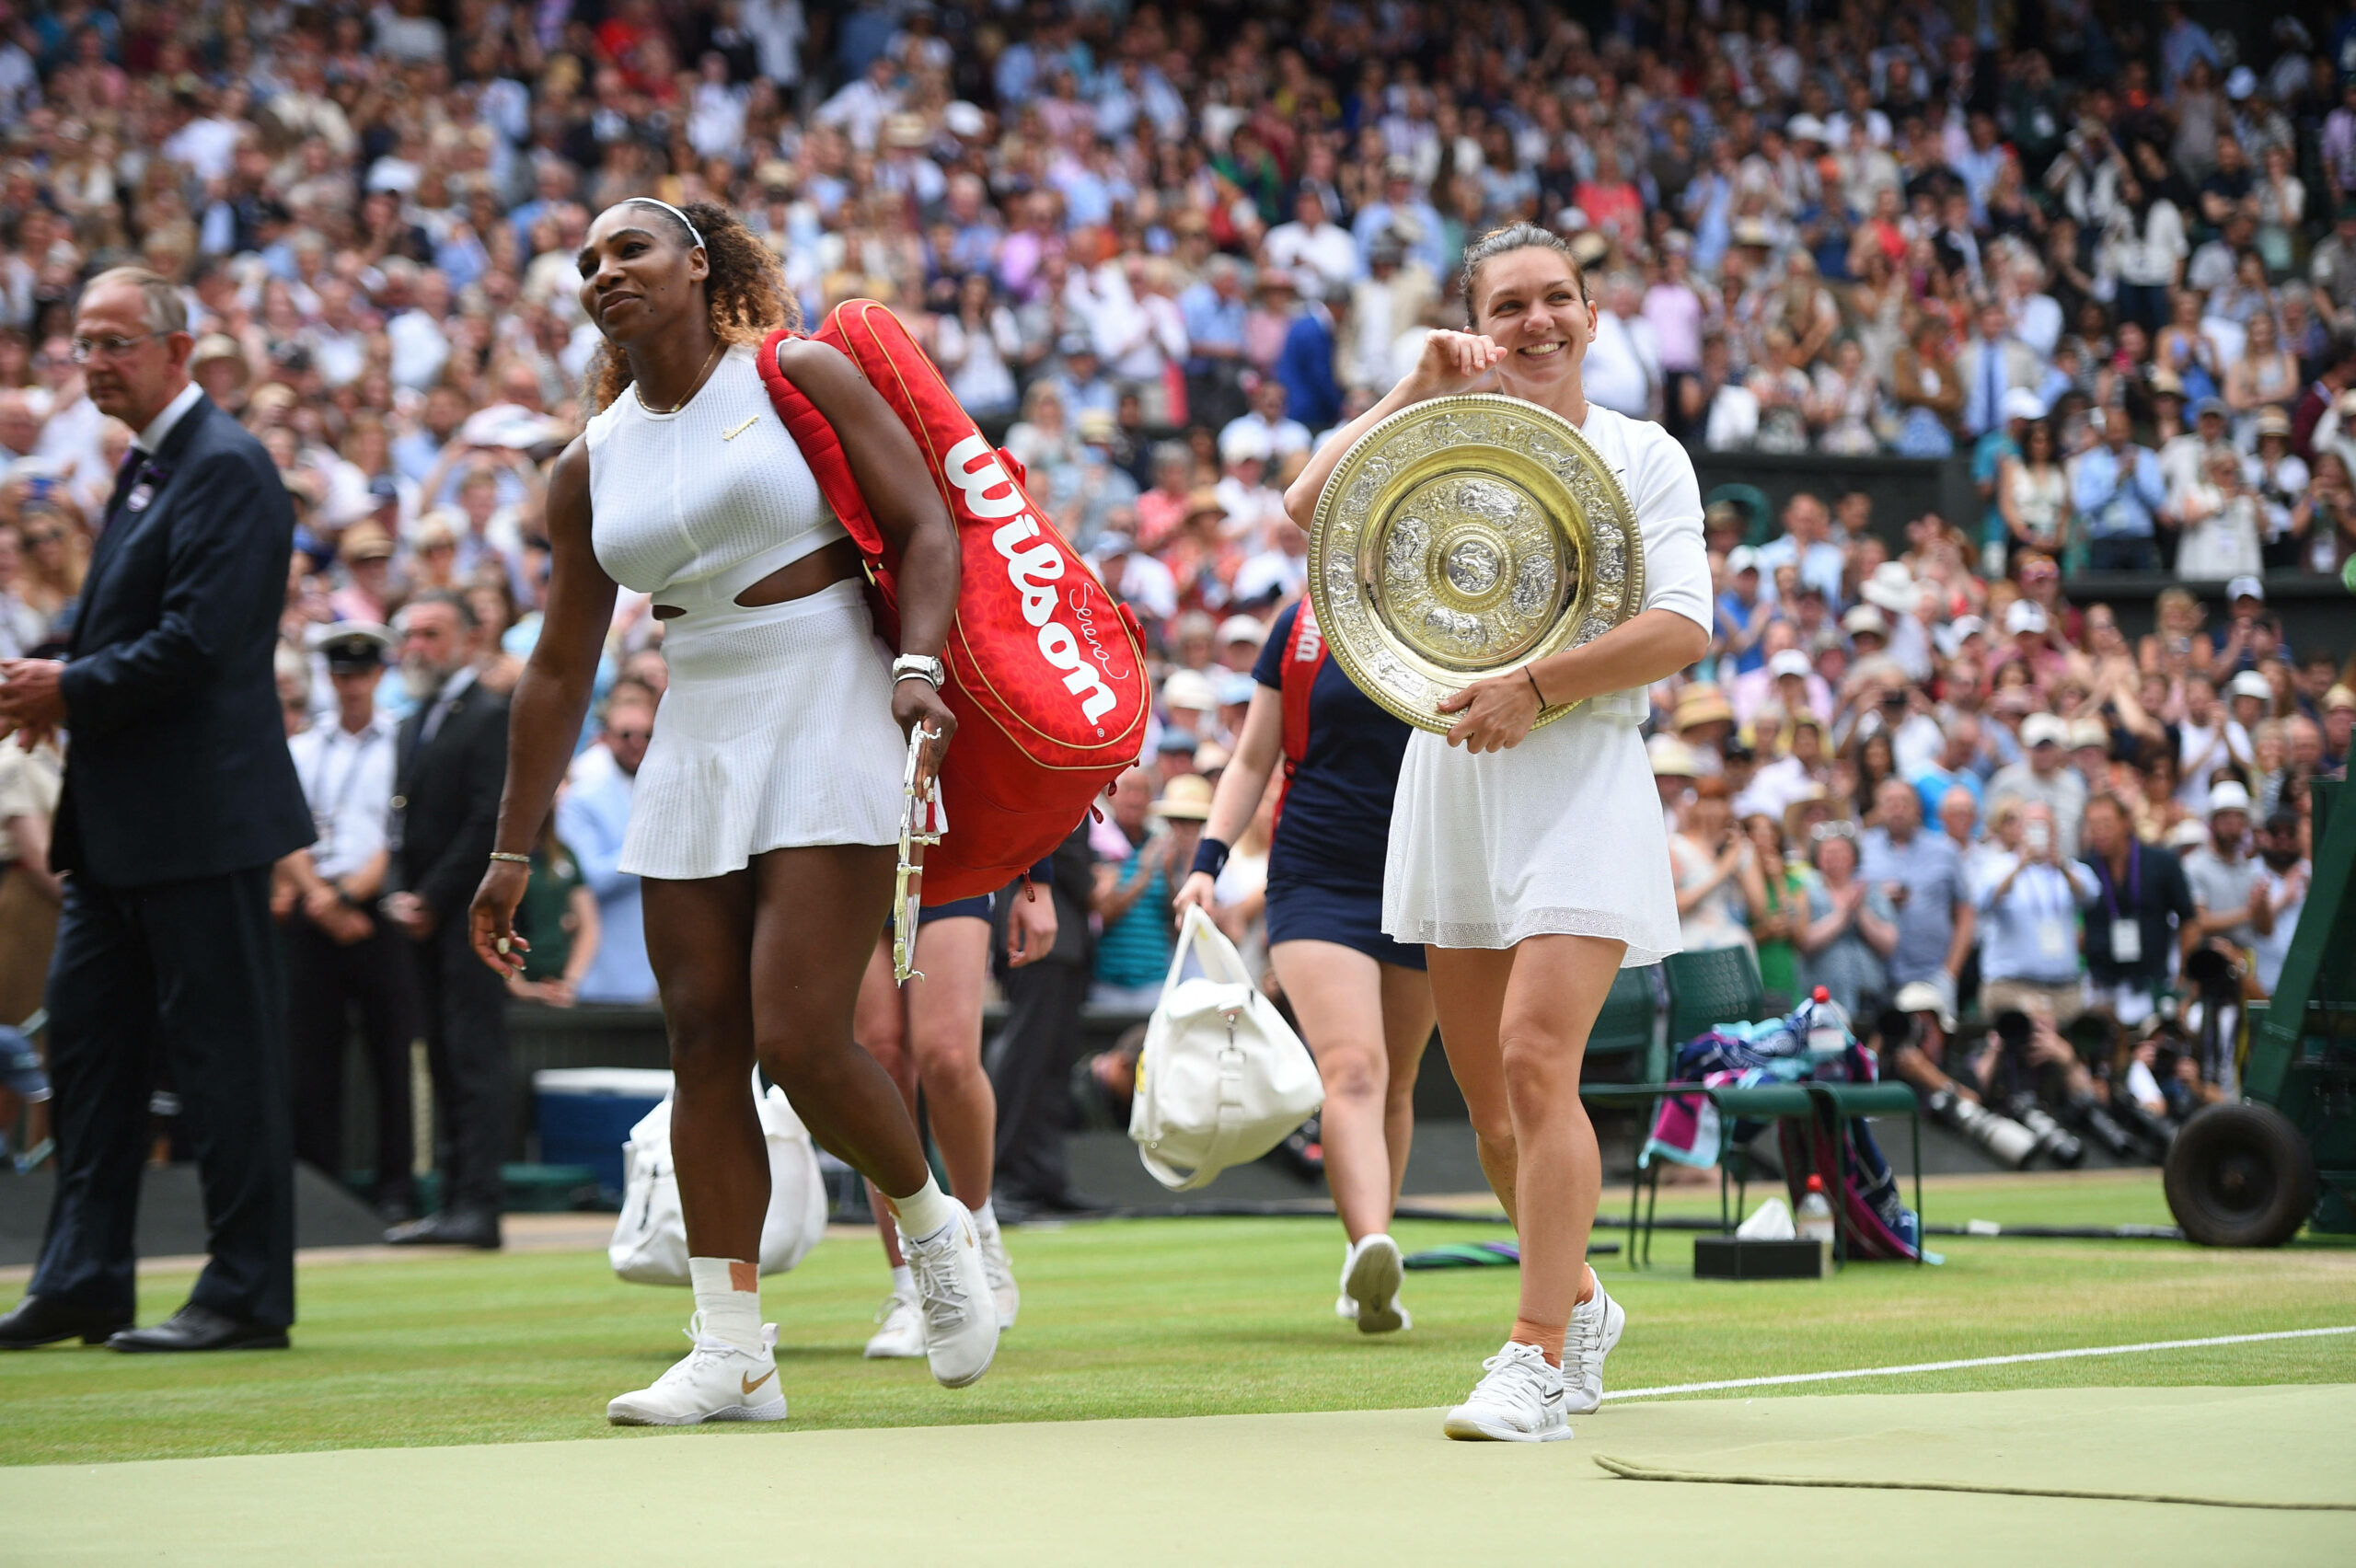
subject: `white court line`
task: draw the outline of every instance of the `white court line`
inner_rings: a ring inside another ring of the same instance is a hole
[[[1603,1400],[1628,1400],[1707,1391],[1938,1372],[1977,1367],[2356,1333],[2356,1325],[2349,1325],[1999,1355],[1881,1367],[1824,1371],[1681,1384],[1646,1389],[1605,1391]]]

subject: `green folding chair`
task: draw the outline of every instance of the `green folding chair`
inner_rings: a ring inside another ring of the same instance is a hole
[[[1587,1060],[1630,1055],[1638,1057],[1638,1074],[1645,1080],[1657,1080],[1664,1073],[1666,1054],[1661,1031],[1661,1008],[1658,988],[1659,965],[1620,969],[1589,1035]]]
[[[1752,953],[1745,947],[1673,953],[1664,961],[1663,973],[1669,992],[1668,1041],[1672,1050],[1718,1023],[1760,1019],[1764,1004],[1763,986]]]

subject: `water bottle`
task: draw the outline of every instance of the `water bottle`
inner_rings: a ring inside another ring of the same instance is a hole
[[[1795,1225],[1796,1237],[1803,1240],[1820,1240],[1830,1244],[1834,1239],[1834,1220],[1821,1175],[1810,1174],[1807,1180],[1806,1192],[1796,1211]]]
[[[1812,1077],[1820,1081],[1844,1081],[1847,1075],[1846,1053],[1849,1037],[1849,1021],[1842,1009],[1830,998],[1828,988],[1818,986],[1807,1005],[1806,1039]]]

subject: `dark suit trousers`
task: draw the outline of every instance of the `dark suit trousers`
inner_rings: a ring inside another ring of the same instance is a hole
[[[437,1113],[437,1143],[445,1152],[443,1207],[499,1213],[503,1207],[502,1161],[508,1133],[505,1113],[509,1068],[505,1017],[506,990],[498,976],[471,951],[464,909],[423,941],[410,942]]]
[[[1091,977],[1088,964],[1049,958],[1007,971],[1001,979],[1010,1008],[1005,1022],[985,1055],[998,1104],[995,1188],[1015,1201],[1047,1201],[1067,1196],[1068,1182],[1063,1142],[1072,1116],[1068,1078],[1080,1049],[1080,1018]]]
[[[405,1202],[410,1193],[413,1145],[410,1048],[416,1034],[407,940],[375,917],[372,935],[349,946],[340,945],[299,912],[288,922],[288,1020],[294,1155],[340,1182],[343,1177],[344,1077],[354,1008],[372,1080],[375,1114],[372,1196],[377,1201]]]
[[[129,1317],[135,1304],[133,1228],[149,1130],[148,1099],[159,1067],[169,1073],[200,1168],[211,1258],[191,1295],[191,1302],[238,1319],[281,1327],[294,1321],[294,1193],[283,1036],[284,1003],[278,933],[269,909],[270,869],[126,889],[108,888],[79,875],[69,881],[48,988],[59,1184],[31,1293]]]

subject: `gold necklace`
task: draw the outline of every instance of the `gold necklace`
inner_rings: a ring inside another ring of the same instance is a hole
[[[654,415],[666,416],[676,414],[695,396],[710,369],[726,345],[724,340],[718,342],[692,382],[689,392],[669,408],[656,409],[648,404],[640,387],[634,382],[632,391],[645,411]]]

